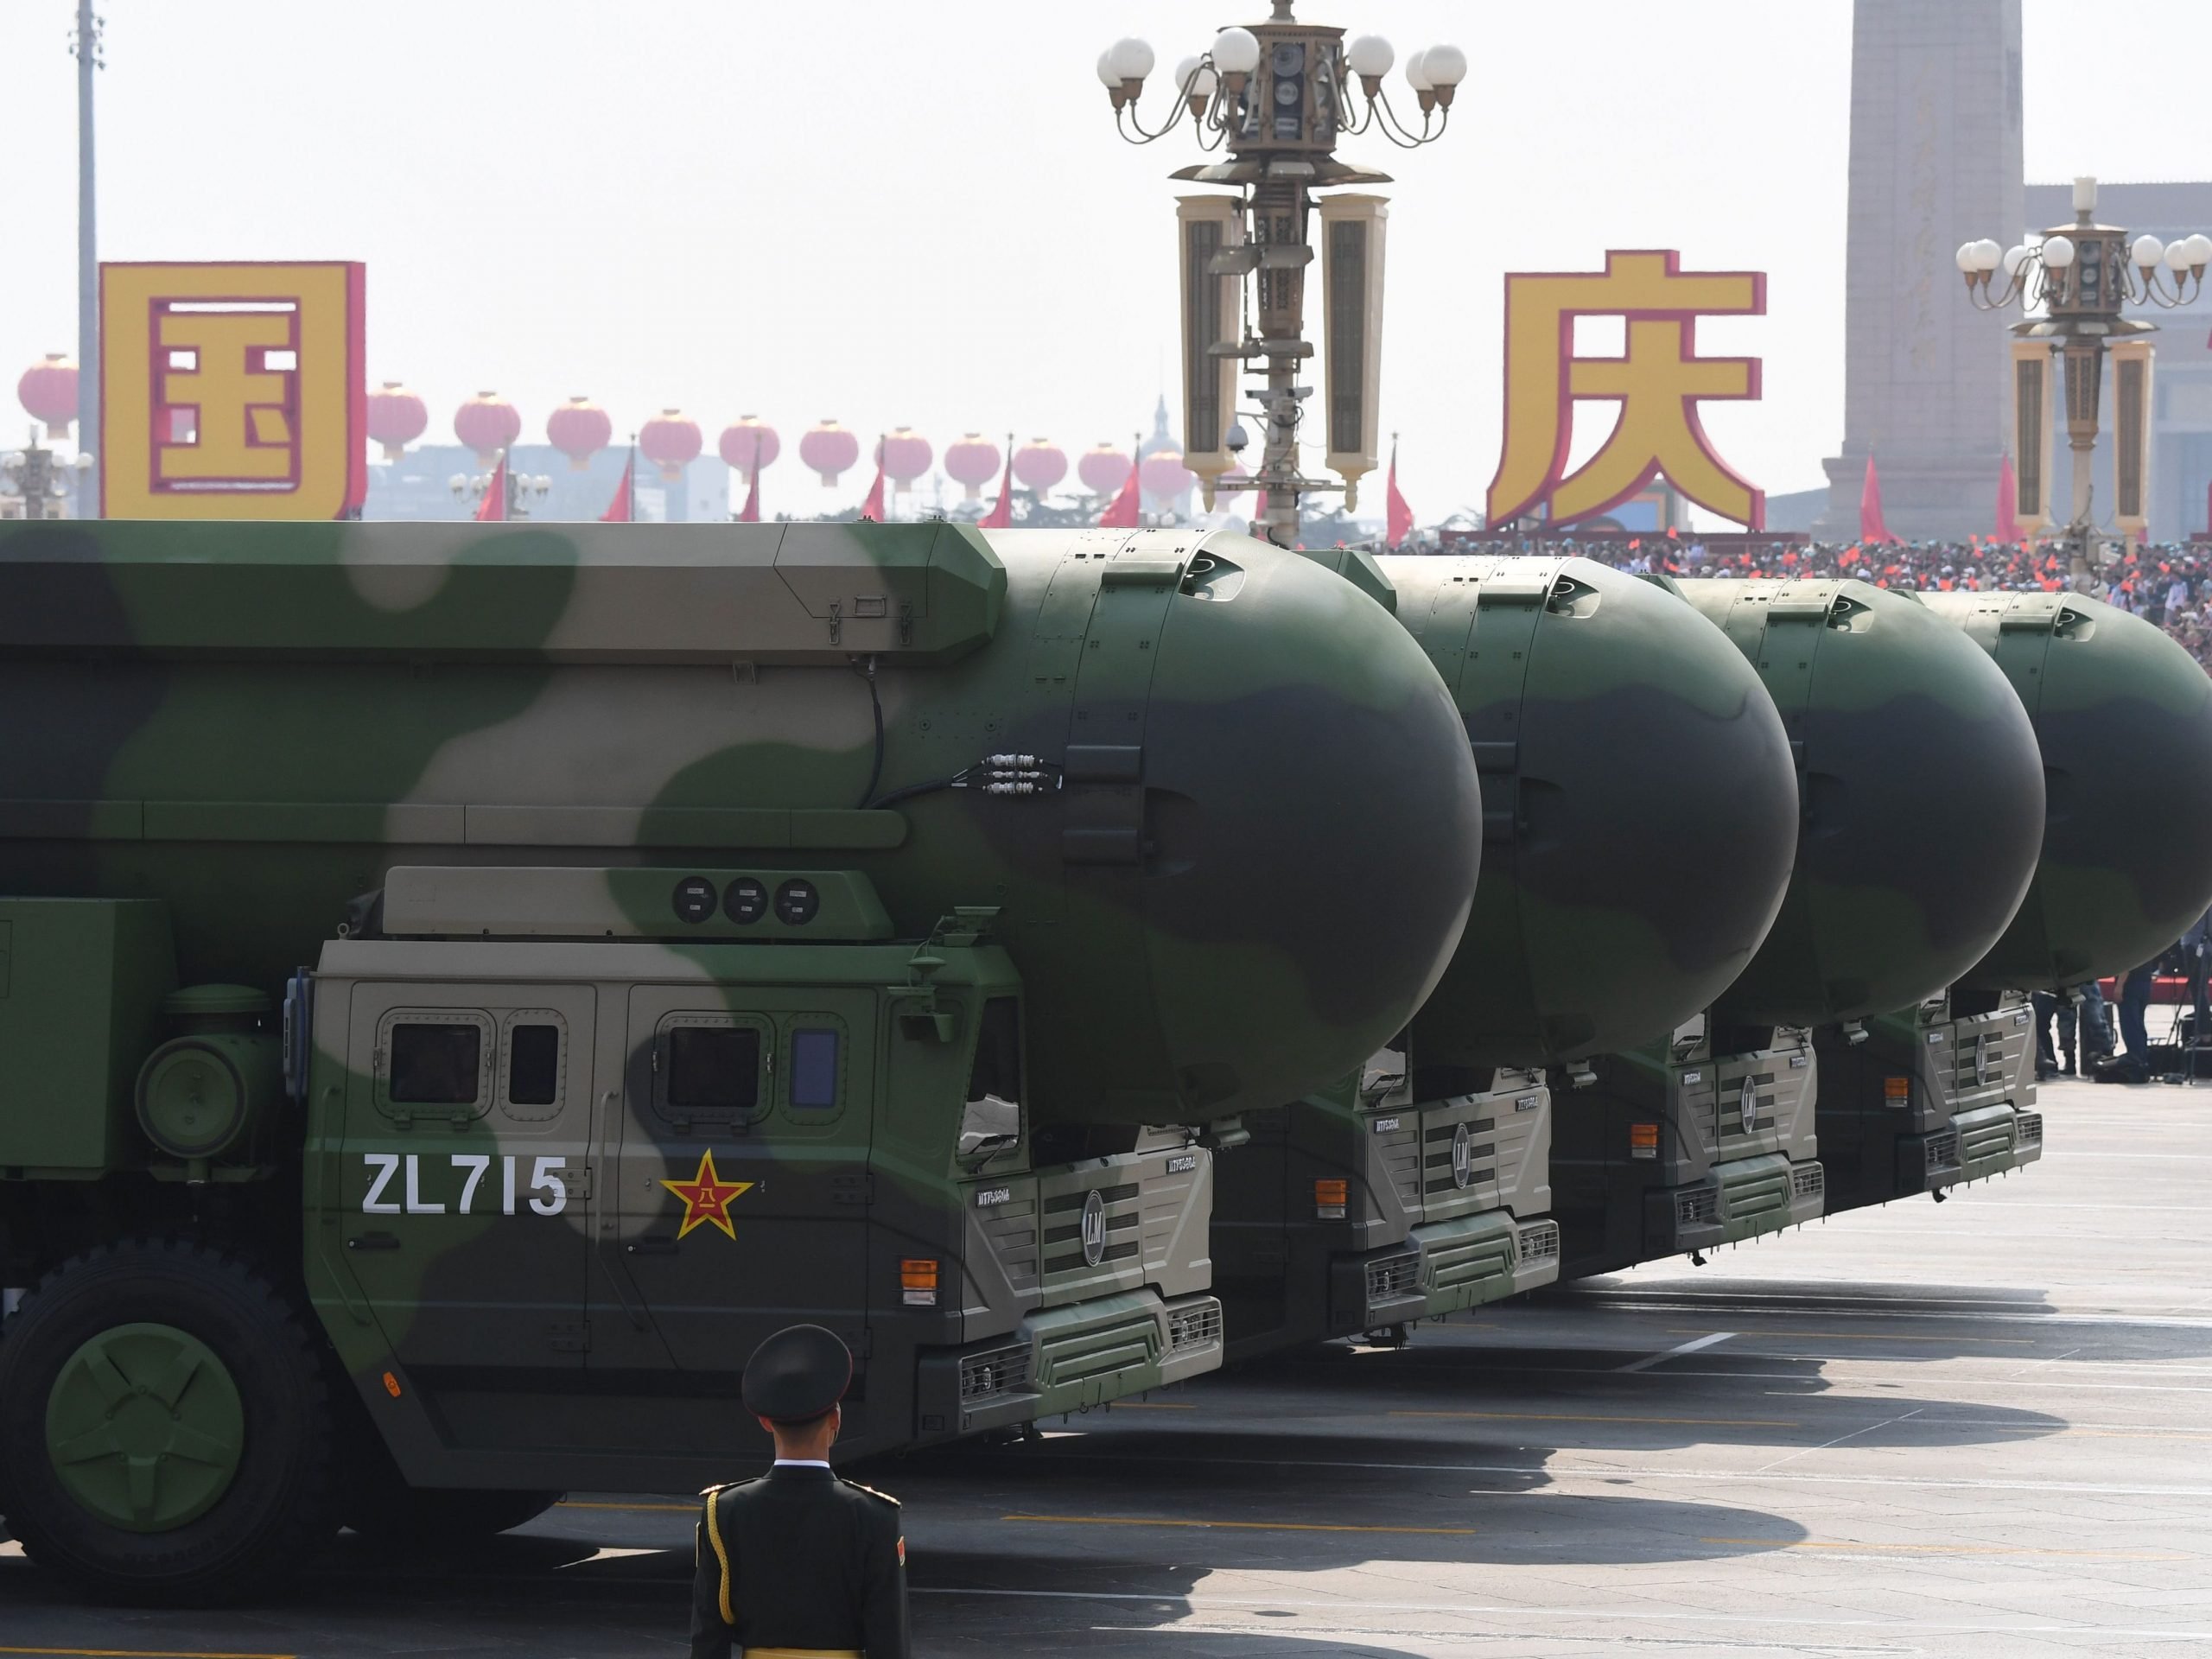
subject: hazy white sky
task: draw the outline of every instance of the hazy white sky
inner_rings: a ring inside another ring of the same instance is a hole
[[[1116,138],[1091,62],[1114,35],[1144,35],[1166,66],[1264,4],[1164,0],[105,0],[109,67],[101,77],[101,251],[107,258],[363,258],[369,267],[371,379],[404,378],[430,402],[433,438],[449,441],[451,409],[479,387],[513,397],[534,440],[555,403],[586,392],[610,409],[620,435],[664,405],[680,404],[708,429],[757,412],[786,434],[786,454],[763,479],[767,511],[821,512],[866,487],[853,474],[833,497],[801,468],[788,441],[824,415],[866,434],[910,423],[942,448],[965,429],[1050,435],[1072,453],[1145,427],[1176,365],[1170,170],[1197,157],[1181,137],[1135,150]],[[1481,499],[1497,459],[1502,273],[1597,266],[1606,247],[1678,247],[1688,267],[1769,271],[1769,315],[1701,326],[1701,350],[1764,359],[1764,402],[1707,407],[1720,452],[1770,493],[1814,486],[1840,437],[1849,0],[1554,0],[1545,6],[1422,0],[1304,0],[1300,14],[1414,47],[1452,39],[1472,66],[1445,142],[1407,156],[1370,137],[1342,153],[1392,172],[1382,427],[1402,431],[1402,481],[1424,520]],[[2212,168],[2198,114],[2132,120],[2129,109],[2202,111],[2212,16],[2203,0],[2138,0],[2119,41],[2108,4],[2025,0],[2028,176],[2204,177]],[[44,350],[74,349],[74,87],[67,0],[0,0],[0,147],[10,181],[0,243],[0,388]],[[2075,35],[2107,42],[2114,58],[2082,99]]]

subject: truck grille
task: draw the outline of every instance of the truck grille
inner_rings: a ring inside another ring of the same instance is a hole
[[[1792,1185],[1794,1196],[1797,1198],[1818,1197],[1824,1193],[1824,1167],[1817,1162],[1797,1166],[1793,1172]]]
[[[1014,1346],[970,1356],[961,1361],[958,1382],[960,1400],[966,1403],[1027,1389],[1029,1381],[1031,1359],[1027,1346]]]
[[[1201,1305],[1182,1309],[1171,1309],[1169,1315],[1170,1348],[1174,1351],[1198,1345],[1218,1344],[1222,1338],[1222,1309],[1217,1302],[1210,1300]]]
[[[1423,1195],[1427,1198],[1461,1190],[1452,1170],[1452,1144],[1459,1124],[1447,1121],[1427,1128],[1424,1137],[1423,1162]],[[1497,1176],[1497,1144],[1494,1138],[1473,1141],[1469,1147],[1471,1166],[1467,1185],[1471,1187],[1494,1181]],[[1466,1128],[1471,1135],[1494,1135],[1497,1125],[1494,1116],[1467,1120]]]
[[[1046,1275],[1087,1271],[1081,1243],[1081,1213],[1088,1194],[1081,1190],[1053,1196],[1045,1202],[1042,1244],[1046,1253],[1044,1268]],[[1137,1207],[1128,1207],[1140,1197],[1141,1185],[1132,1182],[1098,1189],[1106,1207],[1104,1223],[1108,1241],[1101,1259],[1101,1265],[1137,1257],[1142,1249],[1139,1236],[1116,1236],[1139,1230],[1142,1217]]]
[[[1675,1195],[1675,1205],[1678,1224],[1692,1224],[1717,1222],[1719,1217],[1719,1193],[1717,1188],[1707,1186],[1684,1190]]]
[[[1959,1160],[1958,1138],[1955,1133],[1948,1131],[1930,1135],[1925,1144],[1925,1167],[1930,1171],[1956,1167]]]
[[[1420,1277],[1420,1259],[1417,1252],[1381,1258],[1366,1263],[1365,1272],[1366,1297],[1370,1303],[1411,1295],[1418,1291]]]
[[[1520,1258],[1524,1265],[1543,1261],[1557,1259],[1560,1252],[1560,1231],[1557,1223],[1547,1221],[1532,1224],[1521,1230],[1518,1237]]]
[[[2042,1143],[2044,1133],[2044,1119],[2040,1112],[2020,1112],[2017,1118],[2017,1140],[2022,1145]]]

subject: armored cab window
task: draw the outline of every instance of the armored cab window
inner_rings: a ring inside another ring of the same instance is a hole
[[[510,1027],[507,1100],[514,1105],[530,1107],[555,1105],[559,1096],[561,1033],[556,1026],[541,1024],[518,1024]]]
[[[379,1045],[378,1091],[379,1108],[394,1116],[481,1115],[488,1098],[489,1020],[477,1014],[409,1011],[386,1015]]]
[[[670,1105],[679,1109],[724,1112],[749,1112],[757,1105],[760,1034],[750,1028],[693,1027],[671,1029],[668,1040],[670,1063],[667,1096]]]
[[[793,1029],[791,1039],[790,1106],[796,1111],[823,1112],[835,1109],[839,1103],[840,1034],[836,1029],[802,1026]]]
[[[435,1025],[403,1024],[393,1027],[390,1096],[398,1104],[461,1105],[473,1103],[478,1097],[481,1062],[481,1031],[474,1025]]]
[[[772,1101],[767,1085],[774,1039],[767,1022],[755,1016],[700,1012],[671,1013],[660,1018],[650,1052],[651,1097],[655,1113],[683,1134],[715,1126],[742,1127],[763,1114]]]
[[[1014,1147],[1020,1141],[1021,1091],[1019,1009],[1017,998],[1005,997],[987,1000],[978,1029],[975,1054],[958,1144],[963,1157],[988,1155]]]

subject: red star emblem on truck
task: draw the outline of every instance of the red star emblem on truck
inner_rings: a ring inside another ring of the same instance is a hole
[[[718,1177],[711,1149],[702,1151],[697,1171],[690,1181],[663,1179],[660,1184],[683,1202],[686,1210],[678,1234],[679,1241],[702,1224],[712,1224],[734,1240],[735,1232],[728,1211],[729,1204],[755,1185],[749,1181],[727,1182]]]

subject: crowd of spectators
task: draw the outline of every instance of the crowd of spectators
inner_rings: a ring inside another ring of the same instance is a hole
[[[1999,543],[1993,537],[1957,542],[1905,542],[1871,544],[1731,539],[1709,544],[1690,531],[1633,537],[1513,538],[1471,536],[1438,550],[1452,552],[1573,554],[1637,573],[1661,573],[1681,578],[1724,577],[1776,579],[1849,576],[1882,587],[1934,591],[2060,591],[2070,586],[2066,550],[2050,544]],[[2101,571],[2096,596],[2160,626],[2212,672],[2212,547],[2201,543],[2132,544]]]

